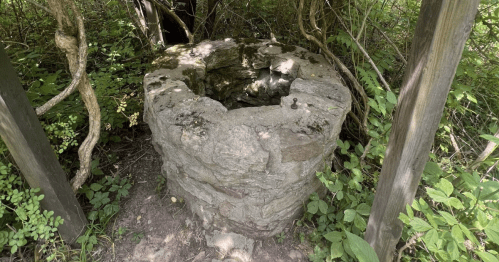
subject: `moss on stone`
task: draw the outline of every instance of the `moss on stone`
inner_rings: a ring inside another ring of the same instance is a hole
[[[255,55],[258,51],[258,47],[241,45],[239,51],[239,55],[242,62],[244,58],[245,59],[246,59],[250,61],[250,62],[257,56]]]
[[[172,70],[177,68],[179,65],[179,61],[176,56],[166,55],[157,59],[153,62],[151,67],[149,71],[150,72],[154,71],[161,68],[170,69]]]
[[[311,64],[316,64],[320,62],[313,57],[314,56],[309,56],[308,59]]]
[[[197,78],[199,77],[197,75],[196,69],[192,68],[187,68],[182,71],[182,75],[183,75],[187,77],[184,82],[196,95],[204,95],[204,83],[200,82],[203,80]]]
[[[280,43],[276,43],[273,45],[281,47],[281,52],[283,53],[294,52],[296,50],[296,46],[290,45]]]
[[[258,39],[252,38],[236,38],[235,41],[238,44],[254,44],[262,42],[263,41]]]

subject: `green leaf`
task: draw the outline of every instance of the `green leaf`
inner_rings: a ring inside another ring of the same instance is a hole
[[[461,224],[458,225],[467,238],[471,241],[476,245],[479,246],[480,244],[476,238],[469,230],[467,227]]]
[[[477,100],[474,95],[470,94],[471,93],[466,93],[467,99],[472,102],[476,104],[477,102]]]
[[[373,248],[364,240],[358,236],[351,233],[347,231],[345,231],[347,238],[349,242],[349,245],[359,262],[379,262],[378,258]]]
[[[495,256],[488,252],[474,252],[485,262],[499,262],[499,259]]]
[[[434,201],[439,202],[447,202],[448,200],[448,196],[443,192],[438,190],[432,189],[434,188],[427,187],[426,189],[428,194]]]
[[[487,240],[491,241],[498,245],[499,245],[499,218],[496,217],[495,219],[488,223],[488,224],[484,231],[487,235]]]
[[[448,196],[450,196],[452,193],[454,189],[454,188],[451,182],[446,179],[442,178],[435,186],[437,188],[441,190]]]
[[[356,215],[354,219],[354,225],[359,229],[362,231],[364,231],[366,228],[366,222],[364,218],[359,215]]]
[[[467,173],[468,172],[464,172],[460,174],[460,176],[464,181],[470,189],[474,190],[479,184],[479,181],[476,181],[471,174]]]
[[[465,240],[464,239],[463,233],[459,226],[457,225],[456,225],[452,227],[451,234],[453,238],[456,242],[461,244],[464,243]]]
[[[448,224],[452,226],[453,225],[459,224],[458,223],[458,222],[455,217],[451,214],[447,212],[443,211],[438,211],[441,216],[442,214],[442,217],[446,220]]]
[[[494,143],[499,144],[499,138],[496,137],[492,135],[484,134],[482,135],[480,135],[480,137],[490,141]]]
[[[318,210],[319,206],[319,201],[315,200],[317,201],[312,201],[308,203],[307,207],[307,211],[312,214],[316,214]]]
[[[408,225],[410,223],[411,219],[412,218],[409,218],[406,214],[405,215],[402,211],[399,215],[398,219],[402,221],[404,224]]]
[[[460,210],[465,208],[461,201],[458,199],[454,197],[453,197],[449,198],[449,199],[446,204],[448,204],[448,205]]]
[[[332,259],[341,257],[343,255],[344,251],[343,247],[342,242],[333,242],[331,245],[331,256],[330,258]]]
[[[345,216],[344,217],[344,221],[348,222],[352,222],[354,220],[356,213],[356,211],[352,209],[348,209],[344,211]]]
[[[94,184],[91,184],[90,188],[94,191],[98,191],[104,187],[102,185],[97,183],[92,183]]]
[[[438,176],[442,174],[443,172],[440,167],[439,167],[437,163],[431,162],[427,162],[423,171],[425,173],[432,176]]]
[[[407,203],[406,206],[406,208],[407,216],[412,219],[413,217],[414,219],[414,214],[412,209],[411,206],[410,207]]]
[[[336,197],[338,200],[342,200],[344,196],[344,195],[343,191],[339,191],[338,193],[337,191]]]
[[[428,246],[432,246],[436,244],[436,243],[439,239],[438,233],[436,229],[432,228],[434,229],[429,230],[424,236],[423,239]]]
[[[420,218],[416,217],[410,223],[410,224],[413,228],[415,230],[419,232],[424,232],[429,230],[433,228],[432,226],[425,221]]]
[[[361,215],[365,216],[369,216],[371,209],[372,208],[368,205],[364,203],[359,204],[356,208],[356,212],[360,214]]]
[[[327,214],[328,206],[326,202],[322,200],[319,200],[318,206],[319,204],[319,209],[323,214]]]
[[[480,200],[499,200],[499,182],[493,181],[489,181],[481,183],[480,182],[480,187],[483,188],[480,194],[479,199]]]
[[[333,232],[328,232],[328,233],[324,235],[324,239],[325,238],[331,242],[333,243],[336,242],[340,242],[342,239],[342,233],[337,231],[331,231]]]
[[[397,105],[397,99],[394,93],[390,91],[388,91],[387,94],[387,100],[391,103],[395,105],[396,103]]]
[[[450,241],[447,246],[447,252],[449,253],[450,257],[452,260],[456,260],[458,259],[460,254],[457,246],[455,242],[456,241]]]

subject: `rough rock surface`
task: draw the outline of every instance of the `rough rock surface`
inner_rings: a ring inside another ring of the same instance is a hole
[[[167,178],[167,186],[171,192],[184,198],[193,212],[199,216],[207,228],[211,227],[240,233],[252,237],[265,237],[277,234],[293,219],[299,215],[304,202],[312,192],[324,190],[315,175],[331,158],[343,122],[350,108],[351,98],[349,91],[341,84],[336,72],[320,55],[311,53],[302,48],[268,41],[237,41],[229,39],[217,41],[205,41],[192,48],[180,45],[169,48],[164,55],[155,61],[156,69],[146,75],[144,79],[145,97],[145,120],[151,128],[155,148],[163,157],[163,173]]]

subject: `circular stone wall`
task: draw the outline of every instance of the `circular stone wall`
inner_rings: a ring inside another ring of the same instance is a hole
[[[220,228],[254,237],[272,236],[282,231],[287,224],[300,215],[300,208],[313,191],[325,192],[315,175],[331,158],[343,122],[350,108],[351,98],[349,91],[341,85],[337,74],[321,56],[309,52],[302,48],[268,41],[239,41],[228,39],[219,41],[205,41],[192,48],[180,45],[167,49],[164,55],[153,62],[155,69],[144,77],[145,99],[145,111],[144,118],[152,130],[153,144],[162,157],[163,163],[162,169],[171,193],[183,197],[193,212],[199,216],[206,227]]]

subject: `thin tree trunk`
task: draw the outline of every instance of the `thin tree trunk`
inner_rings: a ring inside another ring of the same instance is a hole
[[[65,53],[68,60],[70,71],[74,79],[78,77],[78,73],[86,64],[86,49],[84,56],[79,58],[79,52],[83,52],[78,47],[78,40],[73,36],[78,30],[80,45],[86,47],[86,43],[82,17],[73,0],[48,0],[49,6],[58,23],[58,29],[55,37],[56,45]],[[94,92],[90,84],[86,72],[83,70],[80,81],[77,86],[86,107],[89,113],[89,133],[81,145],[78,151],[80,163],[80,168],[71,182],[73,191],[78,190],[90,174],[91,164],[91,159],[92,151],[100,136],[100,109]],[[76,19],[78,28],[76,29],[71,21],[68,11],[68,4],[71,9]]]

